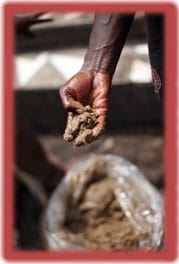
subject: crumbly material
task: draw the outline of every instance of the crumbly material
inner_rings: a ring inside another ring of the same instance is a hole
[[[64,140],[69,142],[73,142],[74,147],[84,145],[86,145],[90,143],[94,140],[93,135],[93,130],[96,126],[98,123],[98,116],[96,112],[92,110],[92,109],[89,105],[85,106],[83,112],[80,114],[73,114],[71,118],[68,123],[68,125],[65,131],[64,136]]]
[[[114,192],[115,184],[112,180],[108,179],[105,179],[89,184],[83,195],[76,208],[69,208],[67,217],[65,225],[70,231],[76,235],[79,241],[86,249],[93,250],[132,250],[139,249],[139,242],[142,237],[136,234],[133,226],[129,220],[125,215],[119,203],[114,196]]]

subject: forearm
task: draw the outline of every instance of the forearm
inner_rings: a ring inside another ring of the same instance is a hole
[[[92,30],[90,37],[89,45],[84,61],[81,71],[88,70],[92,70],[100,72],[108,72],[111,76],[113,75],[120,55],[128,33],[129,29],[134,17],[134,14],[123,15],[117,14],[96,14]]]

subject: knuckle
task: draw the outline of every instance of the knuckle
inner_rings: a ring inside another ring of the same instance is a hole
[[[59,90],[59,94],[62,100],[63,101],[66,97],[66,92],[67,88],[65,84],[64,86],[60,87]]]
[[[72,106],[68,103],[70,102],[66,102],[64,105],[64,109],[68,111],[70,111],[71,107]]]
[[[63,99],[64,93],[64,87],[60,87],[59,90],[59,94],[62,99]]]
[[[67,101],[63,104],[65,110],[69,112],[72,111],[72,113],[75,109],[74,105],[71,103]]]

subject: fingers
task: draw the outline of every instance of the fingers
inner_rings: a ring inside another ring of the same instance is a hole
[[[16,26],[16,32],[20,34],[23,34],[29,37],[34,38],[37,36],[31,31],[30,27],[36,24],[44,23],[45,22],[49,22],[53,21],[52,17],[47,14],[46,14],[43,12],[39,13],[31,14],[22,15],[19,15],[15,16]]]
[[[64,87],[62,87],[59,91],[60,96],[62,100],[63,105],[65,109],[66,110],[70,112],[74,112],[79,113],[79,114],[83,112],[84,107],[80,102],[75,100],[68,90],[68,88]]]
[[[40,13],[35,13],[35,14],[31,16],[30,25],[38,24],[46,22],[50,22],[53,21],[52,17],[48,14],[44,13],[46,12],[42,12]]]
[[[33,16],[37,18],[47,13],[45,12],[37,12],[39,13],[35,13]]]
[[[80,102],[73,100],[72,100],[65,105],[65,109],[68,111],[75,112],[79,114],[81,114],[83,111],[84,107]]]
[[[98,118],[98,123],[93,130],[93,134],[92,134],[94,139],[96,139],[104,132],[106,123],[106,115],[100,115]]]
[[[69,112],[68,114],[66,126],[64,135],[63,136],[65,140],[69,142],[73,140],[73,136],[71,135],[69,135],[68,130],[71,130],[71,127],[73,115],[72,112]]]
[[[30,23],[34,24],[38,24],[47,22],[51,22],[54,20],[50,17],[46,18],[37,18],[36,20],[36,18]]]
[[[50,22],[54,20],[51,18],[43,18],[45,19],[41,19],[35,20],[31,23],[34,24],[38,24],[48,22]]]
[[[73,115],[72,112],[68,112],[67,120],[66,127],[70,125],[71,124],[72,116]]]

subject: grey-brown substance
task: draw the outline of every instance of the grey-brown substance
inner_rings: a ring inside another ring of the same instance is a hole
[[[92,135],[93,134],[93,130],[98,123],[98,119],[97,121],[98,116],[96,112],[92,110],[92,109],[89,105],[85,106],[83,112],[80,114],[72,114],[72,116],[68,123],[68,125],[65,131],[64,136],[64,140],[69,142],[73,141],[73,143],[74,147],[84,145],[86,145],[92,142],[94,139]]]
[[[77,206],[73,210],[69,209],[66,221],[65,226],[69,228],[72,233],[75,233],[78,240],[86,249],[93,250],[130,250],[139,249],[139,241],[146,235],[137,235],[135,231],[133,226],[129,220],[125,215],[121,207],[114,194],[115,184],[111,179],[104,179],[96,182],[89,184],[87,188]]]

